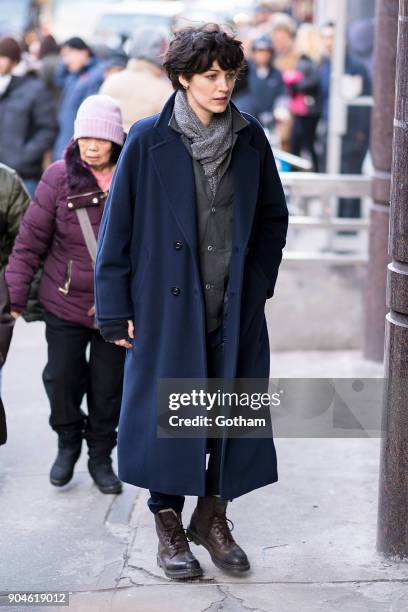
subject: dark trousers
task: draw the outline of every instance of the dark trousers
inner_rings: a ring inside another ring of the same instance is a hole
[[[296,116],[293,124],[291,140],[291,153],[295,155],[300,156],[303,151],[307,151],[311,158],[314,172],[318,172],[318,157],[315,146],[316,144],[316,133],[319,117],[313,116],[306,116],[302,117]]]
[[[116,429],[119,417],[122,392],[125,349],[104,341],[97,329],[92,329],[63,320],[47,312],[45,316],[46,328],[46,337],[48,345],[48,361],[43,373],[43,381],[50,402],[51,412],[49,423],[56,432],[84,429],[89,448],[96,454],[109,454],[116,444]],[[88,412],[87,417],[81,410],[83,395],[86,395]],[[86,353],[89,346],[89,359]]]
[[[206,334],[207,365],[208,373],[208,378],[221,378],[223,375],[223,365],[225,342],[225,326],[221,325],[215,330]],[[215,438],[207,438],[207,452],[209,455],[208,466],[206,472],[206,495],[219,495],[219,472],[221,457],[221,439]],[[155,513],[164,508],[173,508],[176,512],[181,513],[184,506],[185,497],[178,495],[171,495],[159,492],[150,491],[150,497],[148,501],[148,505],[151,512]]]

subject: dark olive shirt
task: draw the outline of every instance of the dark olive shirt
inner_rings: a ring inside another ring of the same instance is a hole
[[[248,121],[236,110],[232,108],[232,119],[233,139],[232,148],[220,168],[220,179],[214,196],[212,192],[201,163],[192,157],[195,181],[197,216],[200,272],[206,312],[206,323],[207,333],[217,328],[221,324],[225,289],[228,281],[231,252],[234,190],[231,166],[231,158],[238,132],[248,125]],[[182,140],[191,155],[191,149],[190,143],[178,126],[174,112],[168,124],[171,128],[180,133]]]

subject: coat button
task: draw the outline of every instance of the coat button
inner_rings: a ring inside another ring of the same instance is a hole
[[[180,241],[178,240],[173,243],[175,249],[177,250],[181,250],[183,247],[183,243]]]
[[[68,208],[72,209],[73,207],[74,209],[74,204],[71,202],[68,203]]]
[[[171,290],[172,295],[177,296],[181,293],[181,291],[179,287],[172,287]]]
[[[98,199],[99,198],[95,197],[92,199],[92,203],[96,204],[98,203]]]

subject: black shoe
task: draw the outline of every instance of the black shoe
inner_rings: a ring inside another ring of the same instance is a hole
[[[197,577],[201,576],[203,572],[199,562],[191,552],[181,520],[181,515],[176,513],[173,509],[169,508],[158,512],[154,514],[157,534],[159,539],[157,558],[158,566],[162,568],[166,576],[173,579],[183,579]]]
[[[90,458],[88,461],[88,470],[95,483],[101,492],[107,494],[120,494],[122,491],[122,484],[112,469],[112,465],[111,458],[95,460]]]
[[[61,487],[67,484],[72,478],[75,465],[81,453],[82,441],[82,431],[60,431],[58,434],[58,453],[50,472],[50,482],[55,486]]]

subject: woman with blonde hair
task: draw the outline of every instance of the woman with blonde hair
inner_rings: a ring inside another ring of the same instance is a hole
[[[286,85],[291,96],[290,109],[294,117],[294,121],[291,142],[291,152],[296,155],[300,155],[304,151],[310,155],[314,171],[318,172],[318,158],[315,149],[315,140],[317,125],[320,117],[322,105],[319,67],[323,52],[323,48],[319,30],[313,25],[306,23],[300,26],[296,36],[295,47],[299,56],[298,62],[295,70],[286,71],[283,76]]]
[[[300,58],[303,55],[308,57],[317,64],[321,61],[323,54],[323,44],[321,34],[317,27],[309,23],[302,23],[297,31],[295,42],[295,47]]]

